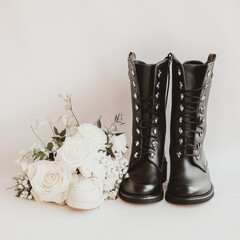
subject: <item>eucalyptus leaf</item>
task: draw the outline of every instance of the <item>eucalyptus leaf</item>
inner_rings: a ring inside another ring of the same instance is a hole
[[[114,134],[117,136],[124,134],[124,132],[121,132],[119,133]]]
[[[52,141],[51,143],[50,141],[47,145],[47,149],[50,151],[52,151],[53,145]]]
[[[97,120],[97,127],[99,128],[103,127],[102,126],[100,118]]]
[[[59,133],[56,127],[54,125],[54,133],[57,135],[59,135]]]
[[[59,135],[62,137],[66,135],[66,129],[64,129]]]

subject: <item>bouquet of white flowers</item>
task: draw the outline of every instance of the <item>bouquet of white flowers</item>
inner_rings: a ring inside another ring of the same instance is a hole
[[[68,94],[66,97],[60,96],[65,101],[68,114],[63,115],[55,122],[50,121],[47,117],[38,118],[36,130],[32,129],[37,138],[37,140],[33,147],[27,152],[21,151],[20,157],[17,161],[20,167],[20,171],[14,179],[16,182],[15,189],[17,197],[28,199],[34,199],[38,201],[49,202],[54,202],[62,205],[66,203],[68,199],[71,186],[78,181],[80,184],[84,182],[87,189],[89,185],[86,185],[86,180],[92,180],[96,185],[101,193],[103,199],[116,199],[121,181],[128,168],[128,162],[123,155],[127,150],[127,145],[125,133],[118,132],[118,126],[124,124],[122,114],[117,114],[112,124],[108,128],[102,126],[101,117],[93,124],[89,123],[80,124],[75,115],[72,106],[71,95]],[[45,143],[39,136],[36,131],[45,125],[49,125],[53,135],[50,140]],[[64,129],[60,131],[56,126],[59,121],[63,123]],[[82,195],[87,194],[83,190]]]

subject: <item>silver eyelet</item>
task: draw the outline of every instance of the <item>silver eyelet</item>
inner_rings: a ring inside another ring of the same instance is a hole
[[[198,154],[195,156],[197,161],[200,159],[200,155]]]
[[[139,119],[140,118],[136,117],[136,122],[139,123]]]
[[[131,70],[131,73],[134,77],[135,75],[135,74],[134,70]]]
[[[158,78],[160,78],[162,73],[161,70],[158,70]]]
[[[138,153],[137,151],[134,155],[135,159],[136,158],[138,157]]]
[[[140,134],[140,130],[137,128],[136,130],[137,134]]]
[[[134,93],[134,98],[137,99],[137,95],[138,94]]]
[[[156,155],[152,152],[150,154],[151,159],[152,158]]]
[[[157,92],[155,96],[158,100],[159,97],[159,92]]]
[[[209,83],[207,81],[204,87],[204,89],[207,89],[209,85]]]
[[[183,141],[182,137],[180,140],[179,138],[179,144],[182,145]]]
[[[183,130],[180,126],[179,128],[179,133],[182,134],[183,132]]]
[[[203,131],[199,132],[199,137],[202,137],[203,135]]]
[[[196,147],[198,148],[196,149],[200,149],[201,145],[201,143],[198,143]]]
[[[211,75],[212,71],[210,70],[208,70],[207,75],[208,79]]]
[[[206,98],[206,95],[202,95],[201,100],[202,103]]]
[[[180,111],[183,111],[184,109],[183,105],[181,104],[179,108],[180,108]]]
[[[153,132],[156,136],[157,132],[157,129],[155,128],[154,127]]]
[[[181,101],[184,97],[184,96],[183,92],[180,96]]]
[[[180,151],[176,153],[177,157],[180,158],[182,154]]]
[[[136,111],[140,110],[139,109],[139,107],[136,103],[135,106]]]
[[[182,70],[178,69],[178,75],[181,76],[181,71]]]
[[[140,142],[139,141],[135,141],[135,146],[137,147],[138,146]]]
[[[183,118],[181,116],[179,119],[180,124],[181,123],[183,122]]]
[[[202,106],[201,105],[199,109],[202,114],[204,113],[204,107]]]
[[[155,147],[158,143],[158,141],[154,140],[152,142],[152,146]]]
[[[183,89],[183,85],[182,82],[179,82],[179,88],[182,89]]]
[[[156,108],[157,111],[159,108],[159,104],[157,104],[155,108]]]
[[[132,83],[135,88],[136,86],[135,81],[132,82]]]
[[[158,123],[158,118],[155,118],[154,122],[157,123]]]
[[[160,81],[158,81],[156,87],[158,90],[160,87]]]

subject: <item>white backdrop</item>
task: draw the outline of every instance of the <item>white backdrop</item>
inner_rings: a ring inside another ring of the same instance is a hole
[[[240,220],[240,209],[238,204],[240,200],[239,176],[240,164],[239,150],[240,96],[239,65],[240,45],[240,0],[221,1],[217,0],[193,1],[189,0],[175,1],[154,0],[142,1],[138,0],[102,1],[92,0],[88,1],[76,0],[0,0],[0,107],[1,111],[0,126],[0,141],[1,187],[2,195],[1,200],[0,223],[4,230],[0,231],[1,239],[12,239],[16,236],[20,239],[43,239],[73,239],[77,231],[85,239],[96,238],[117,239],[132,237],[158,239],[164,236],[168,239],[176,239],[175,234],[186,239],[239,239],[239,230],[237,224]],[[91,212],[77,213],[55,206],[23,201],[13,198],[13,192],[4,190],[11,184],[10,178],[15,174],[16,168],[14,163],[18,150],[30,147],[35,138],[30,129],[39,115],[46,115],[54,120],[63,113],[64,103],[57,97],[58,93],[72,93],[74,107],[80,122],[94,122],[101,114],[106,124],[110,123],[115,113],[122,112],[127,123],[123,128],[131,144],[131,115],[130,90],[127,72],[127,56],[130,51],[136,52],[138,58],[147,62],[154,63],[164,58],[171,51],[181,61],[196,59],[206,61],[208,54],[212,52],[217,54],[208,112],[208,129],[205,143],[205,147],[216,192],[215,200],[200,206],[186,207],[174,206],[163,202],[149,206],[132,206],[119,200],[115,202],[106,202],[102,209]],[[39,225],[43,220],[46,236],[42,231],[35,235],[38,230],[35,225],[31,227],[32,217]],[[23,213],[27,215],[24,219],[26,226],[21,221]],[[88,233],[90,221],[94,230]],[[176,232],[168,229],[170,225],[176,228]],[[45,214],[52,214],[46,221]],[[106,221],[106,225],[102,225],[102,221]],[[59,227],[66,224],[65,228]]]

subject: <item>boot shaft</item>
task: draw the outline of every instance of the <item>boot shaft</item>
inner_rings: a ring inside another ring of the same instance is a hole
[[[128,58],[129,76],[131,86],[132,106],[132,138],[133,136],[132,148],[130,164],[130,168],[134,166],[138,162],[140,158],[148,159],[161,168],[164,152],[164,146],[166,127],[166,122],[165,113],[169,71],[169,62],[167,57],[162,61],[156,64],[147,64],[141,61],[136,60],[136,57],[134,53],[130,53]]]
[[[215,54],[210,54],[206,63],[203,63],[199,61],[189,61],[181,64],[174,56],[172,60],[172,102],[171,125],[171,137],[170,150],[171,164],[173,167],[177,164],[179,160],[187,156],[191,158],[194,163],[203,170],[206,171],[207,165],[203,149],[202,147],[206,131],[206,116],[209,93],[212,81],[214,63],[216,56]]]

